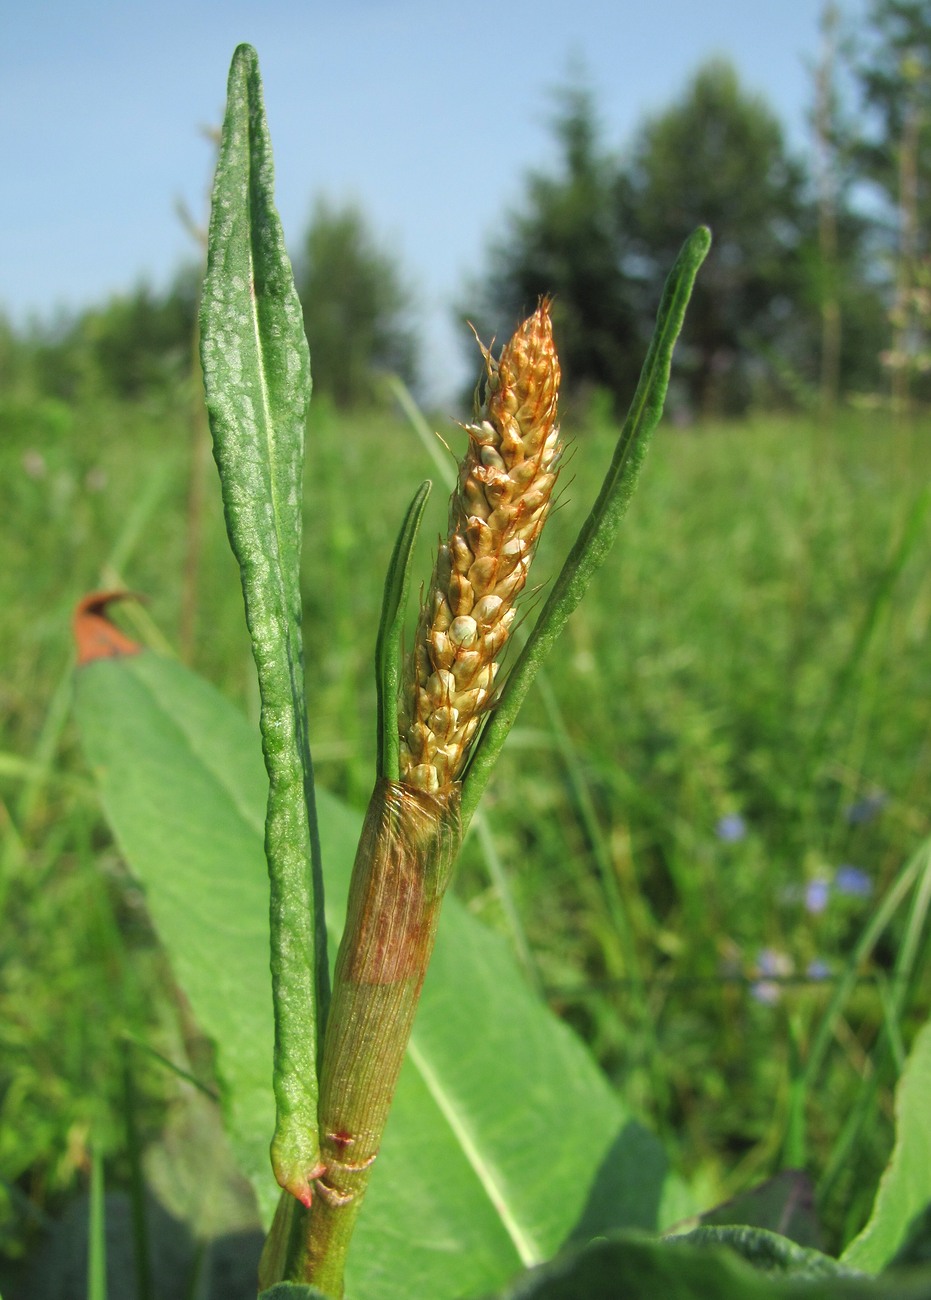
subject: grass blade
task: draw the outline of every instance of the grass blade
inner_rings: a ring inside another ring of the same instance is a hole
[[[234,53],[214,191],[201,319],[201,346],[207,402],[231,545],[238,561],[260,687],[262,740],[270,786],[266,822],[266,847],[271,885],[271,960],[275,999],[275,1092],[277,1116],[272,1158],[278,1181],[306,1204],[318,1159],[316,1038],[322,1027],[328,993],[321,862],[307,729],[301,637],[300,559],[304,431],[310,392],[309,358],[298,299],[273,198],[273,163],[256,54],[242,45]]]

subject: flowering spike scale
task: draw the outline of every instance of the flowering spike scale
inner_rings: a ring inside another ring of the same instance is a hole
[[[460,777],[483,709],[488,707],[497,666],[513,617],[514,601],[524,587],[536,543],[549,511],[561,449],[557,419],[560,370],[553,340],[549,299],[543,299],[505,346],[497,360],[480,344],[485,366],[485,396],[467,430],[470,439],[451,501],[448,536],[439,549],[428,594],[424,602],[400,711],[400,773],[402,782],[427,790],[439,790]]]

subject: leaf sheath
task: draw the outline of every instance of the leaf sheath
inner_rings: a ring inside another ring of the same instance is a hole
[[[346,1250],[381,1142],[434,943],[441,904],[460,844],[457,785],[433,794],[379,778],[373,791],[353,871],[345,929],[337,958],[332,1006],[322,1059],[320,1109],[321,1154],[325,1167],[310,1214],[309,1240],[302,1276],[335,1295],[341,1294]]]

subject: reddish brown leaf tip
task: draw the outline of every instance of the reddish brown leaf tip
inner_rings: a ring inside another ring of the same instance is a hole
[[[73,627],[79,666],[100,659],[121,657],[139,653],[143,647],[126,635],[106,617],[107,605],[116,601],[135,598],[131,592],[116,591],[90,593],[78,603],[74,614]]]
[[[309,1171],[290,1175],[285,1174],[283,1170],[275,1170],[276,1179],[283,1190],[289,1193],[301,1204],[309,1210],[312,1204],[314,1191],[314,1183],[327,1172],[327,1166],[323,1163],[318,1161]]]

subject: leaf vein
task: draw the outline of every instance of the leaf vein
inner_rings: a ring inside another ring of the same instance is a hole
[[[415,1031],[409,1046],[409,1055],[441,1113],[452,1130],[468,1162],[497,1213],[513,1244],[523,1266],[527,1269],[545,1261],[546,1254],[531,1232],[521,1224],[508,1202],[507,1194],[499,1172],[483,1153],[473,1135],[470,1126],[417,1044]]]

